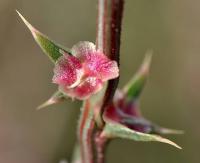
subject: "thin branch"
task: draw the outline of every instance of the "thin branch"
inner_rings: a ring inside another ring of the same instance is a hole
[[[96,41],[97,49],[102,51],[105,54],[112,60],[116,60],[119,66],[120,39],[121,29],[121,25],[124,0],[98,0],[98,9],[97,36]],[[105,140],[98,136],[101,132],[102,128],[98,128],[95,126],[94,113],[94,106],[91,97],[91,99],[86,100],[82,110],[82,114],[80,118],[79,129],[79,140],[81,152],[82,159],[82,163],[104,163],[104,153],[105,149],[106,139]],[[116,89],[118,82],[119,78],[109,81],[108,86],[102,99],[103,108],[102,106],[99,113],[101,118],[102,116],[103,110],[107,104],[112,98]]]
[[[90,105],[90,101],[88,100],[86,100],[84,106],[83,106],[81,115],[79,125],[79,134],[78,132],[79,137],[79,141],[81,153],[82,163],[94,163],[94,154],[92,146],[93,139],[92,139],[95,128],[95,122],[93,118],[93,110],[91,110],[92,108]]]
[[[105,153],[106,147],[108,144],[108,139],[104,137],[101,136],[101,132],[96,132],[95,136],[95,140],[94,140],[96,148],[96,163],[104,163],[105,161]]]
[[[123,15],[124,0],[99,0],[98,13],[97,34],[96,44],[98,49],[102,50],[110,59],[117,61],[119,67],[120,46],[121,30],[122,19]],[[101,114],[102,114],[105,107],[111,102],[116,89],[118,84],[119,78],[115,78],[117,79],[110,80],[107,87],[103,101],[102,109],[101,110]]]
[[[97,36],[96,41],[97,49],[101,50],[105,54],[112,60],[115,60],[118,64],[119,67],[119,63],[120,49],[121,27],[123,14],[124,0],[99,0],[98,3],[98,9]],[[104,110],[110,102],[111,102],[118,84],[119,78],[115,78],[117,79],[110,80],[107,87],[103,98],[101,110],[100,108],[100,116],[101,118],[104,111]],[[95,136],[96,154],[97,163],[102,163],[104,162],[104,158],[106,145],[107,140],[103,140],[99,137],[98,136],[98,131]]]
[[[107,0],[98,0],[98,9],[97,24],[97,30],[96,45],[97,49],[98,49],[105,53],[105,35],[106,37],[105,30],[105,24],[106,12]]]

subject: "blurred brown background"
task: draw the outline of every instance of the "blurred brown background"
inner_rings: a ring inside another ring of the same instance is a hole
[[[69,47],[81,40],[95,41],[95,33],[97,0],[0,0],[0,163],[57,163],[61,159],[70,159],[75,139],[77,120],[79,111],[80,103],[72,102],[66,102],[37,112],[35,108],[45,100],[56,90],[56,86],[51,84],[52,72],[53,66],[34,41],[28,30],[16,14],[15,9],[17,9],[36,27],[41,31],[60,43]],[[135,142],[123,140],[115,140],[108,146],[107,159],[107,163],[200,163],[200,157],[199,151],[200,141],[200,129],[199,125],[200,111],[200,86],[200,1],[196,0],[186,0],[178,1],[170,0],[166,1],[162,0],[126,0],[125,10],[123,23],[121,57],[121,75],[120,86],[124,85],[130,78],[140,64],[144,56],[145,51],[150,48],[154,50],[153,60],[150,78],[142,97],[141,102],[142,111],[145,116],[163,126],[185,130],[185,134],[180,136],[167,136],[183,147],[183,150],[178,150],[170,146],[159,143],[149,143]]]

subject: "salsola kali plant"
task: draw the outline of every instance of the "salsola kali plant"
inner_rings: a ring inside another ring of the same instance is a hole
[[[116,138],[120,138],[129,139],[137,141],[156,141],[169,144],[181,149],[181,147],[169,140],[160,136],[162,134],[173,134],[180,133],[180,131],[164,128],[159,126],[144,118],[140,112],[139,107],[139,98],[148,76],[151,59],[151,53],[147,54],[141,66],[137,72],[127,85],[121,89],[117,89],[119,78],[120,39],[124,0],[98,0],[98,8],[97,29],[96,44],[86,41],[82,41],[76,44],[70,49],[62,47],[37,30],[18,12],[19,15],[31,32],[34,38],[44,52],[55,65],[52,82],[58,85],[58,91],[46,102],[39,107],[39,109],[65,100],[69,97],[74,100],[82,100],[83,104],[79,121],[77,136],[77,142],[75,146],[74,153],[72,160],[73,163],[101,163],[105,162],[105,150],[109,142]]]

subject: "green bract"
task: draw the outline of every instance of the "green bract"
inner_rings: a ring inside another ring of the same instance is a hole
[[[38,44],[44,52],[50,59],[51,61],[55,63],[58,59],[60,57],[63,55],[62,52],[67,52],[65,53],[71,54],[70,50],[67,49],[56,43],[40,32],[31,25],[21,14],[17,11],[18,14],[21,18],[27,27],[28,27],[32,34],[34,38]]]

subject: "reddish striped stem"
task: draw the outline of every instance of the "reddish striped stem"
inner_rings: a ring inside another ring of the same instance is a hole
[[[122,18],[123,14],[124,0],[99,0],[98,3],[98,10],[97,35],[96,42],[97,48],[101,50],[111,59],[117,61],[119,67],[120,51],[120,46],[121,30]],[[103,100],[103,106],[102,104],[101,114],[106,106],[107,106],[112,99],[118,84],[119,78],[118,78],[111,80],[108,82],[108,86]]]
[[[82,114],[80,119],[79,128],[79,141],[81,153],[82,163],[103,163],[105,156],[104,156],[107,140],[106,142],[106,138],[102,138],[100,135],[104,125],[95,127],[95,116],[101,117],[103,123],[102,116],[104,109],[112,100],[114,94],[118,84],[119,78],[109,81],[105,92],[101,99],[99,99],[98,103],[102,104],[98,113],[99,115],[94,115],[94,106],[96,106],[92,100],[92,98],[85,101],[85,105],[82,109]],[[96,43],[97,49],[101,50],[105,54],[112,60],[116,60],[119,66],[120,43],[121,29],[122,17],[124,2],[124,0],[98,0],[97,35],[96,39]]]

